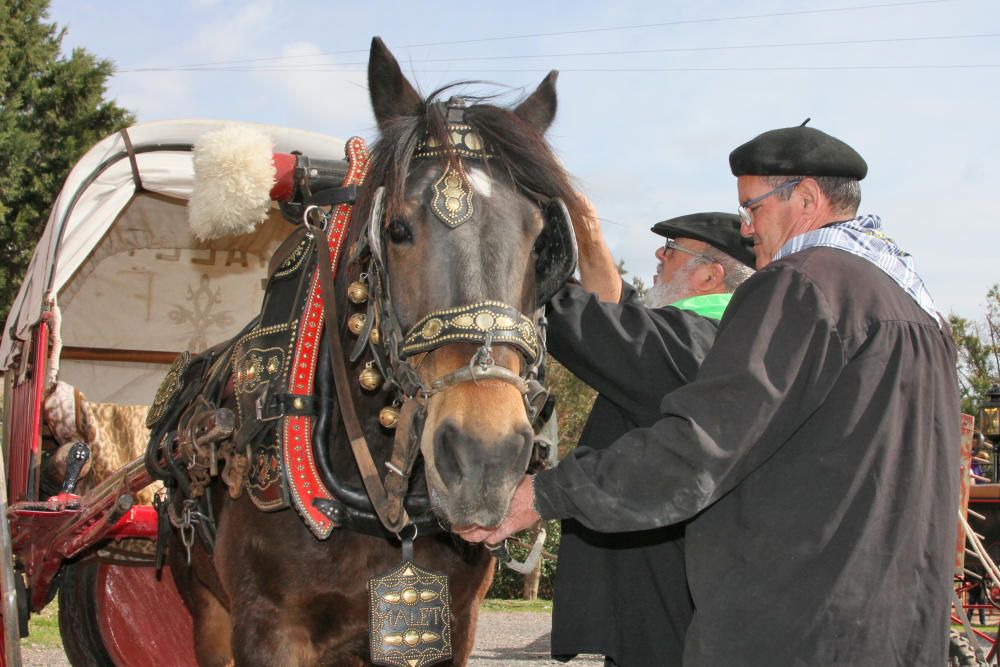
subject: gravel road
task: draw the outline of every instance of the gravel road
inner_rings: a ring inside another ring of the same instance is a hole
[[[551,666],[568,664],[552,660],[549,656],[551,620],[550,614],[538,612],[492,612],[482,611],[479,617],[475,648],[468,667],[523,667],[527,665]],[[595,656],[580,656],[568,663],[569,667],[591,667],[604,664],[603,657]]]
[[[480,613],[477,633],[476,646],[468,667],[525,667],[529,665],[552,666],[565,664],[549,659],[550,614],[541,612],[496,612],[484,611]],[[26,640],[22,645],[24,667],[71,667],[61,649],[50,649],[29,646]],[[591,667],[603,664],[603,658],[596,656],[581,656],[569,663],[569,667]]]

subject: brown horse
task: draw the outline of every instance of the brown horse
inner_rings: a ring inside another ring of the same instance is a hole
[[[413,559],[422,567],[448,573],[451,584],[453,665],[465,664],[472,649],[478,607],[492,579],[494,559],[483,547],[469,545],[447,530],[447,526],[496,525],[504,518],[515,485],[529,468],[534,441],[532,423],[539,410],[540,367],[544,352],[543,304],[576,261],[565,211],[577,212],[580,205],[567,176],[542,138],[556,111],[555,72],[514,109],[419,96],[381,41],[373,40],[368,72],[371,100],[380,131],[347,233],[331,296],[344,351],[331,352],[325,329],[316,374],[313,453],[333,500],[318,503],[337,526],[323,540],[287,506],[271,512],[222,481],[227,471],[209,482],[200,516],[215,527],[210,539],[191,539],[174,530],[167,558],[180,591],[194,618],[196,650],[200,665],[361,665],[370,663],[367,581],[402,562],[396,526],[417,525]],[[367,494],[351,447],[344,402],[351,402],[379,476],[374,485],[391,486],[386,468],[400,439],[385,424],[386,407],[403,406],[399,428],[413,441],[405,509],[392,523]],[[237,345],[217,404],[233,407],[245,382]],[[368,316],[359,339],[346,323],[356,313]],[[374,369],[380,372],[367,391],[353,379]],[[366,285],[369,301],[348,298],[349,286]],[[340,363],[352,381],[335,386],[333,369]],[[244,409],[238,432],[259,431]],[[180,503],[183,489],[174,484],[175,502]]]

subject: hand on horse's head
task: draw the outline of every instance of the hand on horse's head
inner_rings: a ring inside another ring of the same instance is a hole
[[[525,475],[516,488],[507,515],[498,527],[481,527],[477,526],[455,527],[453,531],[463,539],[471,543],[479,543],[483,542],[489,545],[496,545],[501,543],[508,537],[537,523],[541,518],[534,508],[534,475]]]

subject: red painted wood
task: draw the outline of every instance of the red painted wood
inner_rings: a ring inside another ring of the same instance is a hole
[[[107,536],[112,538],[139,537],[156,539],[158,530],[158,516],[155,508],[149,505],[135,505],[108,531]]]
[[[105,647],[118,667],[192,667],[197,664],[193,644],[192,620],[175,587],[169,568],[163,567],[161,580],[157,581],[154,568],[102,564],[98,573],[97,590],[97,610],[101,633]]]
[[[9,463],[7,472],[9,501],[16,501],[35,498],[35,490],[28,488],[31,467],[38,461],[40,445],[41,414],[48,349],[48,317],[44,316],[32,335],[30,358],[31,366],[26,380],[12,388],[14,394],[11,435],[11,442],[6,443]]]

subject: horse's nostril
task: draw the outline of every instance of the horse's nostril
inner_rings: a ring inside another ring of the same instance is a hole
[[[447,422],[438,428],[434,437],[434,446],[435,464],[439,474],[446,483],[452,484],[460,482],[464,476],[462,458],[464,452],[461,432],[451,423]]]

